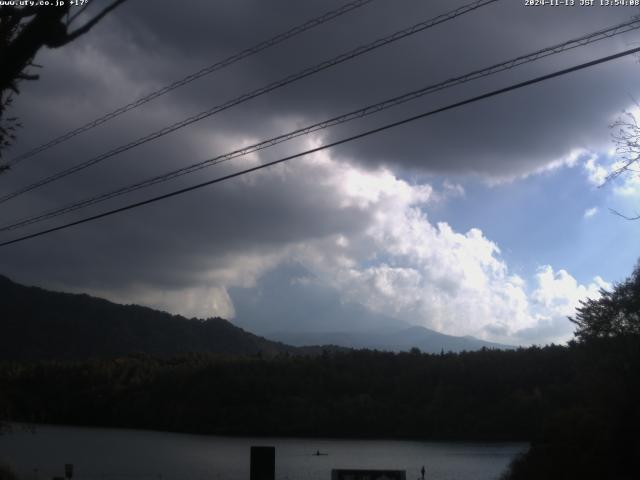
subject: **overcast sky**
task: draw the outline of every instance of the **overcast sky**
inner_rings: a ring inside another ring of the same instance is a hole
[[[640,221],[632,223],[610,213],[609,208],[633,215],[640,207],[640,180],[632,175],[598,188],[615,160],[610,125],[640,97],[640,65],[635,57],[629,57],[434,116],[392,130],[171,199],[0,249],[0,272],[17,281],[65,291],[86,292],[120,302],[143,304],[192,317],[221,316],[259,333],[280,330],[330,330],[373,327],[385,319],[428,327],[446,333],[516,344],[562,342],[571,337],[570,316],[579,301],[628,276],[639,255]],[[0,205],[2,224],[187,165],[409,91],[628,20],[639,11],[630,7],[526,7],[523,0],[502,0],[250,101]],[[129,0],[85,37],[59,50],[43,50],[34,61],[42,66],[40,81],[24,83],[14,109],[24,125],[9,158],[245,48],[341,5],[341,1],[256,0],[210,1]],[[29,183],[351,49],[467,3],[450,0],[378,0],[275,47],[194,82],[20,164],[0,178],[0,194],[9,193]],[[323,131],[59,218],[0,235],[4,240],[266,162],[497,88],[638,45],[640,32],[632,32],[444,91],[370,117]],[[94,0],[87,14],[101,6]]]

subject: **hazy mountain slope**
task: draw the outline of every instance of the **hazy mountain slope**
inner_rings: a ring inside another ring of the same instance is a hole
[[[299,346],[306,345],[337,345],[350,348],[369,348],[392,351],[405,351],[415,347],[425,352],[438,353],[442,350],[455,352],[479,350],[483,347],[492,348],[512,348],[507,346],[482,341],[472,337],[456,337],[447,335],[374,312],[357,303],[345,301],[338,290],[316,282],[313,274],[300,265],[293,263],[267,273],[250,288],[233,288],[228,291],[234,303],[236,315],[234,323],[268,338]]]
[[[480,340],[473,337],[459,337],[442,334],[420,326],[415,326],[407,328],[392,330],[386,329],[373,332],[359,331],[333,332],[275,332],[266,336],[272,339],[299,346],[304,345],[320,345],[329,344],[353,348],[366,348],[393,351],[407,351],[414,347],[419,348],[422,352],[432,353],[447,352],[474,351],[483,348],[489,348],[510,349],[515,347]]]
[[[292,264],[268,272],[251,287],[247,288],[234,287],[229,290],[235,309],[234,323],[248,330],[267,337],[274,332],[336,332],[398,330],[410,327],[408,323],[374,312],[358,303],[345,301],[338,290],[316,281],[313,274],[298,264]]]

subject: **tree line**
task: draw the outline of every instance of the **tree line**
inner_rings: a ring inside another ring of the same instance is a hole
[[[163,357],[148,354],[84,361],[7,361],[0,363],[0,415],[5,420],[150,429],[230,435],[249,435],[412,438],[435,440],[525,440],[531,442],[531,451],[513,463],[506,477],[510,480],[541,478],[631,479],[640,469],[640,341],[637,303],[640,296],[640,267],[630,277],[597,300],[584,301],[573,320],[577,327],[575,340],[564,346],[533,347],[507,351],[485,349],[475,352],[424,354],[416,349],[402,353],[371,351],[328,351],[318,356],[291,355],[285,351],[274,356],[197,353]]]

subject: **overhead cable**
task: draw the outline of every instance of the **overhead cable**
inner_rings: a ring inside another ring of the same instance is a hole
[[[92,221],[163,200],[260,170],[285,162],[372,135],[440,113],[516,90],[574,72],[640,52],[640,47],[631,49],[584,63],[502,88],[439,108],[379,127],[324,145],[240,171],[154,197],[61,225],[40,231],[0,243],[0,247],[6,246]]]
[[[495,74],[531,62],[640,28],[640,18],[613,26],[524,55],[519,56],[503,62],[409,92],[302,128],[202,161],[174,170],[98,195],[10,223],[0,227],[0,232],[12,230],[46,220],[160,183],[239,157],[262,150],[298,137],[364,117],[448,88]]]
[[[291,75],[216,106],[121,146],[44,178],[10,193],[0,197],[1,204],[20,195],[87,168],[114,156],[161,137],[237,105],[329,68],[347,61],[376,49],[453,19],[499,0],[480,0],[457,8],[451,11],[394,33],[370,43],[359,47]]]
[[[209,66],[205,67],[155,91],[99,117],[77,128],[67,132],[39,146],[29,150],[9,160],[5,165],[10,167],[24,160],[40,153],[111,120],[129,111],[139,107],[153,100],[202,77],[230,66],[237,62],[281,43],[304,32],[330,21],[365,5],[375,0],[355,0],[294,27],[286,31],[230,56]]]

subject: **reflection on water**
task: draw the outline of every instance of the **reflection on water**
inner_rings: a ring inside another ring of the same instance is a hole
[[[44,426],[37,426],[34,434],[17,426],[12,433],[0,435],[0,461],[8,461],[25,480],[49,480],[53,476],[63,476],[65,463],[73,463],[75,467],[74,480],[211,480],[215,479],[244,480],[249,479],[249,447],[253,445],[271,445],[276,447],[276,478],[280,480],[329,480],[331,468],[403,469],[407,471],[407,480],[417,479],[424,464],[427,480],[482,480],[497,479],[513,458],[527,448],[527,444],[447,443],[380,440],[351,440],[227,437],[180,434],[134,430]],[[329,455],[316,456],[318,450]]]

